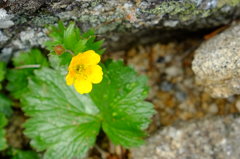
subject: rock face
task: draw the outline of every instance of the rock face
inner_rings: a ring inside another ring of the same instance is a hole
[[[14,52],[20,49],[28,49],[33,46],[38,47],[42,45],[38,42],[39,35],[45,34],[43,27],[47,24],[54,24],[59,20],[68,21],[73,20],[85,31],[90,28],[95,28],[99,38],[104,38],[108,49],[117,50],[125,48],[133,43],[147,43],[159,40],[166,40],[171,37],[180,37],[184,38],[185,32],[182,35],[180,29],[191,31],[207,28],[212,28],[220,25],[227,24],[240,16],[240,0],[163,0],[119,0],[116,4],[116,0],[31,0],[5,0],[0,1],[1,13],[5,15],[0,15],[0,20],[5,22],[0,31],[0,36],[4,36],[0,40],[0,48],[4,50],[10,49]],[[21,37],[32,37],[27,40]],[[33,34],[38,36],[30,36]]]
[[[240,94],[240,23],[239,23],[232,26],[222,33],[209,40],[204,43],[196,50],[194,59],[192,63],[192,68],[196,76],[196,80],[198,84],[203,85],[206,89],[206,91],[210,93],[213,97],[228,97],[235,94]]]
[[[240,117],[235,115],[236,116],[230,116],[222,117],[208,118],[199,121],[182,123],[174,126],[167,127],[157,132],[157,133],[147,140],[147,144],[139,148],[131,150],[133,159],[240,159]]]

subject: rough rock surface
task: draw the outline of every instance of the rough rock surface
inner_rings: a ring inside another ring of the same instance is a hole
[[[232,26],[225,31],[204,43],[196,50],[194,59],[192,64],[192,68],[196,75],[196,79],[199,84],[204,86],[209,93],[214,97],[228,97],[235,94],[240,94],[240,35],[240,23],[239,23]]]
[[[132,158],[135,159],[240,159],[240,119],[239,115],[230,116],[222,117],[208,118],[199,121],[187,122],[180,123],[177,125],[164,128],[148,139],[146,144],[144,146],[132,150]]]
[[[115,50],[124,49],[133,43],[147,43],[159,40],[166,40],[174,36],[174,39],[186,36],[186,33],[178,29],[184,29],[190,31],[195,31],[200,29],[211,28],[221,25],[227,24],[240,16],[240,0],[163,0],[119,0],[116,4],[116,0],[41,0],[4,0],[0,2],[0,13],[4,13],[4,16],[0,15],[0,22],[6,22],[0,31],[2,38],[0,38],[0,49],[16,51],[22,49],[28,49],[33,46],[40,47],[38,37],[44,33],[43,27],[47,24],[53,24],[60,20],[66,21],[74,20],[84,31],[90,28],[95,28],[100,38],[105,38],[108,49]],[[31,35],[31,39],[22,38],[22,36],[27,37]],[[31,34],[38,34],[32,37]],[[43,36],[40,38],[47,38]]]

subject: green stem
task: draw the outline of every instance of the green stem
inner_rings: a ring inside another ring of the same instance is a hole
[[[72,54],[70,55],[74,56],[74,53],[70,50],[65,50],[66,52]]]
[[[42,66],[39,64],[33,64],[31,65],[24,65],[15,67],[14,69],[19,69],[32,68],[40,68]]]

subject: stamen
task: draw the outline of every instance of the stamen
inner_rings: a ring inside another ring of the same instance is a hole
[[[84,69],[85,71],[85,67],[82,65],[77,65],[75,69],[75,70],[77,73],[81,73]]]

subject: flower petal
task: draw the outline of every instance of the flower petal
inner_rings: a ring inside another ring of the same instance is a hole
[[[94,52],[96,51],[90,50],[87,51],[83,53],[82,54],[81,61],[82,59],[81,63],[87,65],[95,65],[99,63],[100,61],[100,55],[96,53]]]
[[[88,80],[95,84],[100,83],[102,81],[103,75],[102,68],[98,65],[94,65],[90,66],[87,68],[85,73],[89,76],[87,76],[88,78]]]
[[[92,88],[92,83],[86,80],[75,80],[74,82],[74,86],[77,92],[79,92],[81,94],[87,93],[91,92]]]
[[[75,66],[80,64],[81,62],[82,60],[83,62],[82,55],[81,53],[73,57],[70,63],[69,68],[71,68]]]
[[[72,85],[74,80],[73,76],[69,75],[71,74],[69,72],[66,77],[66,81],[67,85]]]

